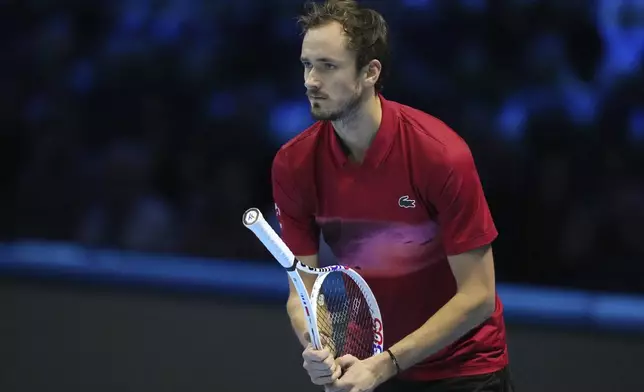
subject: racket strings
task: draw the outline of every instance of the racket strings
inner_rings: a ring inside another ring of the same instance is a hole
[[[360,359],[373,356],[374,324],[367,299],[358,285],[349,275],[341,272],[333,272],[327,276],[323,283],[317,299],[317,325],[323,341],[333,353],[336,358],[346,354],[350,354]]]

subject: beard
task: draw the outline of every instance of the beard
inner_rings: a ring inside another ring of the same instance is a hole
[[[344,119],[351,116],[351,114],[357,111],[361,104],[363,99],[363,95],[360,91],[356,90],[352,96],[350,97],[337,108],[333,109],[324,109],[320,102],[313,102],[311,108],[311,114],[314,119],[318,121],[336,121]]]

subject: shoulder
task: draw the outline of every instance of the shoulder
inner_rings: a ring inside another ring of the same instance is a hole
[[[315,149],[321,134],[324,123],[320,121],[317,121],[300,133],[289,140],[280,147],[275,156],[274,161],[281,163],[286,162],[297,163],[297,160],[309,156],[313,149]]]
[[[292,171],[296,168],[301,168],[307,166],[305,163],[313,157],[313,153],[319,142],[325,122],[317,121],[285,143],[279,148],[274,157],[273,162],[273,172],[283,173]]]
[[[430,169],[437,171],[449,172],[460,169],[464,164],[468,164],[472,159],[472,153],[466,141],[452,128],[442,120],[424,111],[403,104],[395,103],[398,109],[401,128],[403,138],[413,164],[421,165],[425,170]]]

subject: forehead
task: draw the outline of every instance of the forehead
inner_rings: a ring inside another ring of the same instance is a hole
[[[332,22],[322,26],[313,28],[307,31],[304,37],[302,45],[302,56],[311,60],[318,58],[345,58],[349,53],[346,47],[346,37],[340,24],[336,22]]]

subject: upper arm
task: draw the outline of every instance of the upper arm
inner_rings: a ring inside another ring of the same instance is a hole
[[[437,215],[436,219],[441,231],[443,242],[451,270],[457,285],[458,292],[493,306],[495,290],[494,261],[491,244],[498,235],[471,152],[465,142],[459,142],[444,152],[440,159],[433,163],[426,188],[427,196]]]
[[[306,191],[297,180],[293,170],[287,161],[286,152],[280,151],[273,161],[271,177],[272,181],[272,190],[276,215],[280,228],[280,236],[294,254],[305,255],[316,255],[319,247],[319,229],[316,224],[310,198],[306,196]]]
[[[448,256],[448,261],[456,282],[458,292],[471,297],[478,301],[483,301],[490,305],[491,310],[493,310],[495,301],[495,279],[494,264],[492,248],[489,244],[457,255]]]
[[[495,286],[494,261],[491,243],[498,235],[472,155],[465,142],[455,146],[446,152],[438,167],[432,186],[428,187],[432,203],[436,209],[438,223],[441,228],[443,241],[451,270],[456,281],[458,292],[493,306],[494,302]]]
[[[310,200],[306,200],[303,189],[297,185],[294,174],[288,163],[284,152],[280,152],[274,159],[272,169],[272,184],[276,215],[280,228],[280,236],[289,248],[303,264],[313,267],[318,267],[319,228],[318,230],[310,205]],[[315,279],[314,275],[298,271],[310,293]],[[297,297],[295,288],[289,279],[290,298]]]
[[[438,164],[433,165],[430,182],[426,188],[430,202],[436,210],[438,223],[441,229],[445,250],[448,256],[455,256],[481,247],[490,244],[498,234],[489,209],[478,173],[471,152],[464,143],[446,152]]]

